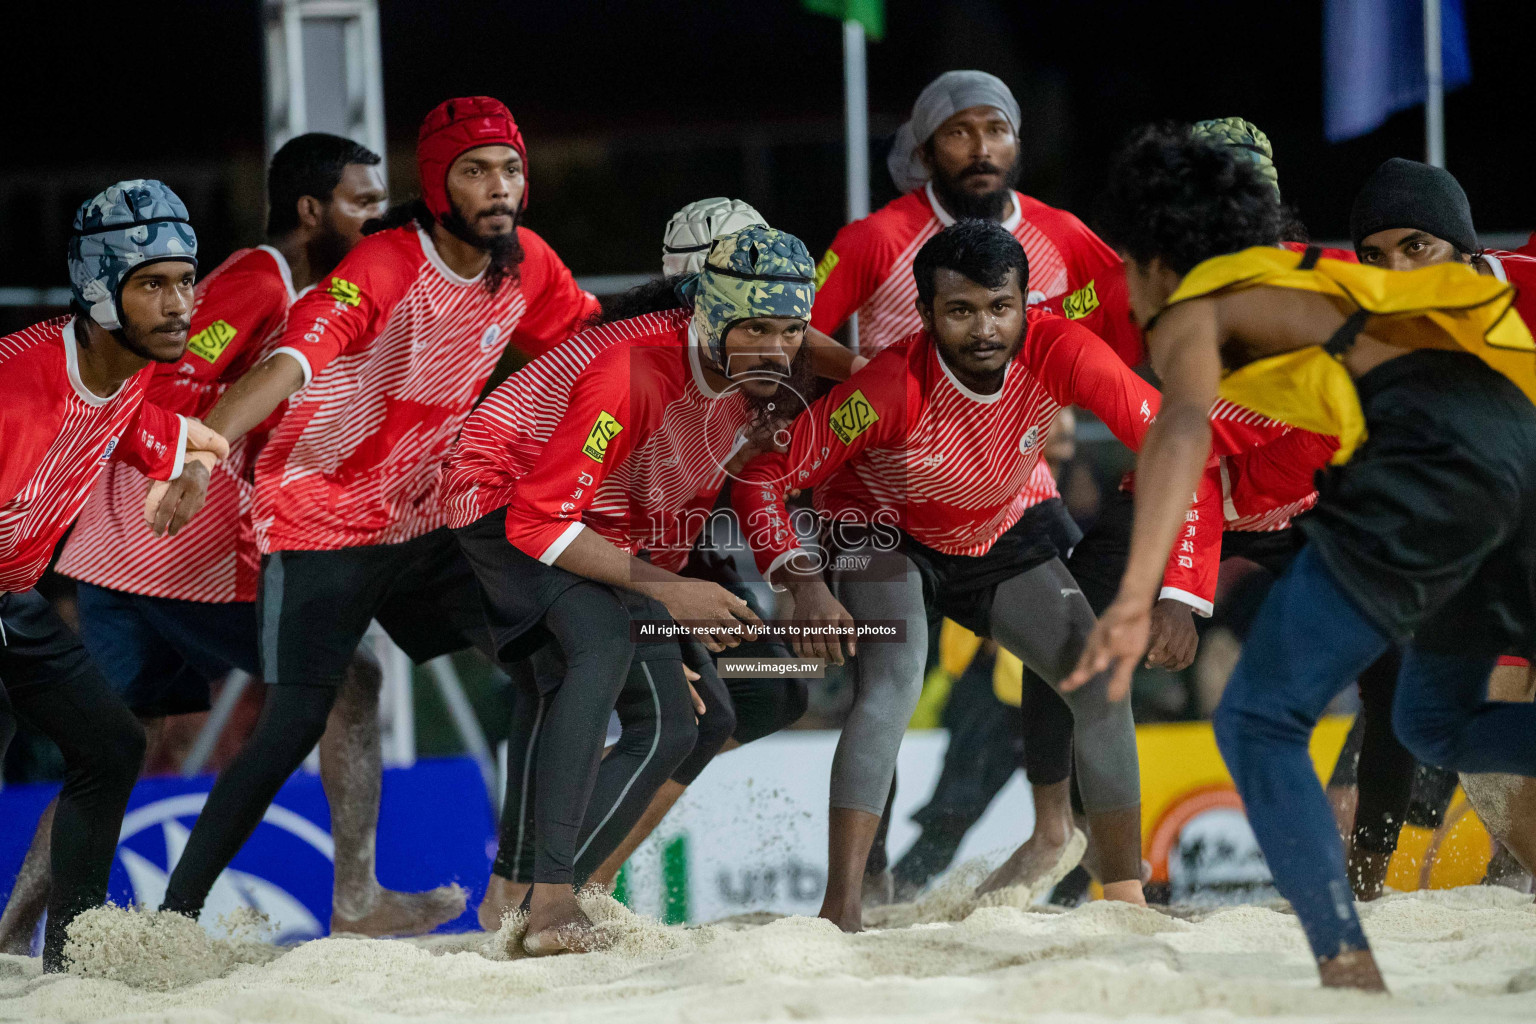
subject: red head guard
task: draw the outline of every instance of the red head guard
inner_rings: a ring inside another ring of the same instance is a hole
[[[453,162],[467,150],[489,145],[508,145],[522,157],[525,179],[528,173],[526,147],[518,126],[505,105],[491,97],[478,96],[448,99],[426,116],[419,131],[417,153],[420,184],[424,202],[434,217],[441,219],[451,211],[446,190],[446,175]],[[528,204],[526,185],[520,209]]]

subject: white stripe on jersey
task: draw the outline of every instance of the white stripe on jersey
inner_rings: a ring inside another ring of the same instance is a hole
[[[449,516],[438,500],[443,461],[479,393],[503,352],[504,342],[527,310],[522,290],[510,281],[491,296],[478,280],[465,284],[448,280],[423,255],[416,275],[379,334],[334,358],[293,401],[258,460],[254,526],[261,551],[326,549],[405,542],[446,524]]]
[[[659,423],[603,481],[582,517],[582,523],[612,543],[631,552],[648,551],[653,563],[672,572],[681,569],[724,482],[724,466],[751,414],[740,394],[717,399],[702,392],[691,351],[676,361],[672,377],[658,381],[632,380],[637,387],[648,384],[677,393],[663,410]],[[680,358],[687,343],[676,340],[688,328],[692,311],[680,309],[619,321],[581,333],[520,369],[484,401],[465,424],[444,488],[453,526],[463,526],[508,503],[518,481],[531,469],[564,416],[577,378],[599,354],[620,343],[676,345]]]
[[[58,539],[76,515],[142,401],[147,370],[128,379],[110,399],[82,395],[67,381],[58,384],[58,397],[65,407],[64,417],[53,432],[45,458],[13,497],[0,507],[0,592],[29,590],[44,573]],[[73,343],[73,317],[44,321],[0,340],[0,367],[35,346],[63,345],[67,358]]]
[[[948,554],[979,556],[1030,507],[1042,501],[1037,481],[1042,478],[1056,495],[1043,455],[1049,431],[1061,407],[1019,360],[1009,365],[1002,390],[985,403],[963,394],[947,372],[932,371],[933,388],[915,418],[908,421],[905,447],[894,449],[869,448],[812,495],[818,508],[834,514],[840,509],[915,508],[932,502],[964,511],[995,508],[990,517],[982,522],[961,514],[948,527],[911,533],[920,543]],[[864,494],[845,506],[839,491]],[[936,349],[931,346],[926,357],[944,367]],[[858,483],[853,487],[838,484],[850,477]]]
[[[246,445],[244,438],[232,446],[230,457],[211,471],[204,507],[176,536],[157,537],[144,523],[141,508],[151,481],[123,462],[109,462],[87,500],[56,566],[58,572],[73,579],[110,589],[154,597],[214,603],[254,600],[254,580],[259,571],[256,553],[241,518],[249,514],[252,488],[244,477]],[[166,387],[199,387],[191,414],[205,416],[226,388],[213,378],[198,383],[185,378],[150,378],[156,396]],[[220,288],[220,275],[241,260],[231,257],[198,283],[194,322],[206,301]],[[290,306],[296,297],[287,260],[271,246],[259,246],[236,256],[262,252],[271,257],[274,271],[283,281]],[[282,335],[283,321],[258,342],[254,364],[264,358]],[[188,408],[178,403],[166,403],[172,408]]]

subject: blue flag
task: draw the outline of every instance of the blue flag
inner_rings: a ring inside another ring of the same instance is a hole
[[[1393,113],[1424,102],[1427,94],[1422,0],[1326,0],[1324,13],[1325,135],[1332,143],[1362,135],[1380,126]],[[1471,68],[1461,0],[1441,0],[1443,83],[1447,92],[1470,82]]]

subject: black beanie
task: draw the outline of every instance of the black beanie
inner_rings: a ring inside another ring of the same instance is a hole
[[[1468,199],[1456,178],[1444,169],[1402,158],[1391,158],[1382,164],[1367,180],[1356,197],[1351,211],[1350,226],[1353,243],[1357,250],[1365,238],[1381,230],[1410,228],[1420,230],[1451,243],[1464,252],[1475,253],[1479,250]]]

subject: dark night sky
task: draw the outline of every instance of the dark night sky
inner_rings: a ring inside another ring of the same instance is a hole
[[[579,177],[539,184],[540,139],[664,136],[675,129],[814,123],[823,131],[841,115],[840,35],[835,22],[801,12],[795,0],[671,0],[665,2],[381,0],[386,109],[392,146],[409,146],[421,114],[448,95],[485,92],[506,99],[530,138],[535,224],[581,271],[649,270],[629,239],[656,236],[666,213],[724,178],[678,154],[660,171],[625,173],[619,160],[599,188],[581,189]],[[1215,0],[1124,3],[1003,0],[888,0],[888,38],[870,48],[871,105],[876,124],[895,124],[926,80],[949,67],[976,66],[999,73],[1014,86],[1025,108],[1025,190],[1086,215],[1103,180],[1105,160],[1127,130],[1146,120],[1240,114],[1263,126],[1274,141],[1283,190],[1318,237],[1342,236],[1353,189],[1378,162],[1392,155],[1422,156],[1422,114],[1415,108],[1369,136],[1333,147],[1322,139],[1321,3],[1291,0],[1254,4]],[[34,4],[9,12],[1,50],[9,139],[0,182],[87,168],[103,178],[165,172],[179,161],[250,161],[262,152],[262,68],[257,0],[154,0],[146,5]],[[1526,182],[1536,153],[1536,118],[1525,68],[1536,33],[1536,3],[1480,1],[1466,4],[1474,83],[1447,98],[1448,163],[1468,189],[1479,226],[1486,231],[1536,228],[1536,200]],[[820,248],[838,224],[842,176],[840,149],[826,146],[779,155],[777,194],[762,199],[769,217]],[[31,258],[25,238],[9,227],[0,242],[0,265]],[[600,256],[602,224],[625,218],[645,219]],[[877,203],[894,194],[882,164],[886,139],[876,139],[873,181]]]

